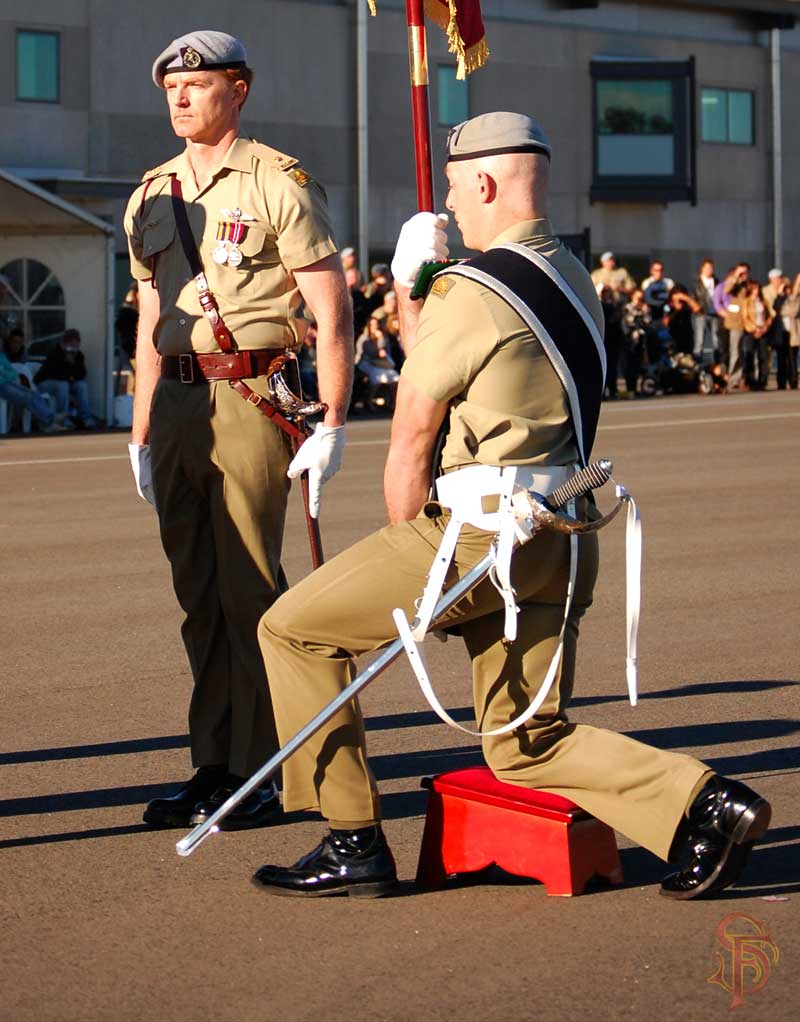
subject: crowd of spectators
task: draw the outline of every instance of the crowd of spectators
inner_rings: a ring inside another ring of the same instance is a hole
[[[670,381],[688,382],[684,389],[697,390],[702,369],[712,371],[716,391],[766,390],[773,370],[778,390],[798,388],[798,352],[800,348],[800,273],[791,281],[780,268],[770,269],[765,285],[753,278],[749,264],[741,261],[718,278],[712,259],[703,259],[689,287],[668,277],[661,259],[651,262],[649,272],[639,285],[609,250],[591,274],[604,312],[607,362],[606,399],[653,393],[656,388],[671,389]],[[385,262],[372,264],[368,282],[362,279],[355,250],[347,246],[340,254],[353,308],[356,368],[351,411],[367,414],[392,411],[404,356],[390,268]],[[9,403],[17,416],[25,408],[41,430],[91,428],[97,424],[89,406],[85,363],[77,330],[66,330],[33,375],[23,369],[29,361],[22,331],[13,328],[4,339],[0,356],[0,399]],[[116,320],[117,346],[128,367],[134,351],[137,312],[134,292],[128,294]],[[312,322],[298,357],[303,393],[316,398],[316,331]]]
[[[357,264],[357,254],[351,246],[341,251],[342,264],[352,303],[355,344],[355,373],[351,411],[368,414],[393,411],[397,384],[404,359],[400,338],[396,296],[392,288],[392,273],[386,263],[375,263],[371,267],[368,281],[364,281]],[[301,379],[305,395],[316,397],[315,350],[316,332],[313,323],[307,333],[303,347],[299,355]]]
[[[591,275],[604,309],[607,363],[606,398],[618,398],[618,380],[623,377],[627,396],[653,392],[642,383],[651,380],[690,380],[689,389],[698,389],[697,380],[713,378],[715,391],[737,392],[766,389],[774,368],[777,389],[797,389],[800,340],[800,273],[791,281],[778,266],[770,270],[765,285],[754,278],[747,262],[738,263],[718,278],[712,259],[703,259],[689,287],[667,276],[662,260],[652,261],[649,274],[638,286],[626,268],[618,264],[614,252],[604,252]],[[659,370],[664,365],[671,368],[671,376]]]

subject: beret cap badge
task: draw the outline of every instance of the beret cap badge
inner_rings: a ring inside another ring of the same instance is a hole
[[[183,66],[192,70],[198,69],[202,62],[202,57],[195,49],[190,46],[180,49]]]

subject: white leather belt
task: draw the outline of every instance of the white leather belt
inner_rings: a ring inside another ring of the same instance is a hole
[[[510,577],[512,555],[516,546],[531,539],[536,528],[530,517],[531,507],[528,490],[545,497],[573,476],[578,466],[539,467],[527,466],[471,466],[439,478],[436,485],[439,503],[451,510],[451,519],[444,531],[412,626],[401,608],[394,609],[393,618],[413,671],[430,706],[444,722],[457,729],[478,737],[499,735],[513,731],[528,721],[538,710],[548,696],[562,659],[565,632],[571,609],[578,567],[578,531],[569,531],[570,565],[564,613],[557,647],[537,693],[526,710],[505,725],[486,732],[473,731],[456,722],[441,705],[433,689],[421,652],[421,645],[430,626],[463,527],[466,523],[496,534],[491,549],[494,561],[488,575],[502,598],[505,609],[504,634],[508,642],[516,639],[518,609]],[[641,523],[635,503],[624,487],[617,485],[618,507],[599,522],[582,526],[575,524],[575,530],[590,530],[610,521],[623,502],[628,504],[626,537],[627,641],[626,675],[631,706],[637,703],[637,642],[640,596],[641,550]],[[493,497],[498,509],[485,512],[484,503],[486,497]],[[569,517],[575,518],[574,500],[565,506]]]
[[[464,732],[480,737],[503,734],[515,730],[534,715],[547,697],[561,661],[565,631],[572,603],[578,560],[578,536],[570,535],[570,569],[564,614],[558,645],[537,695],[525,711],[507,724],[487,732],[473,731],[456,722],[441,705],[434,691],[420,651],[446,578],[463,525],[468,524],[497,534],[493,543],[494,563],[489,577],[503,600],[505,610],[504,635],[510,643],[516,638],[518,609],[510,577],[512,554],[517,543],[529,540],[532,534],[525,503],[514,498],[532,490],[545,497],[575,473],[574,466],[539,467],[531,466],[509,466],[501,467],[476,465],[441,476],[436,483],[438,502],[451,510],[451,517],[440,542],[412,627],[401,608],[394,609],[393,617],[414,673],[429,704],[443,721]],[[497,498],[497,510],[488,512],[483,509],[486,497]],[[574,517],[574,501],[566,509]]]

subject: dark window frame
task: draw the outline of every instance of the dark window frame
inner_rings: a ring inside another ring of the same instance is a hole
[[[446,122],[441,119],[441,71],[446,70],[452,73],[453,78],[455,79],[457,68],[457,64],[444,61],[439,61],[436,65],[436,119],[438,128],[450,128],[461,121]],[[464,81],[464,85],[467,91],[467,120],[471,115],[471,89],[469,81],[469,75]]]
[[[730,86],[702,84],[699,88],[700,115],[698,119],[698,142],[704,145],[717,145],[747,147],[756,147],[758,143],[756,124],[756,90]],[[751,142],[735,142],[728,139],[724,140],[716,140],[704,139],[702,131],[702,95],[705,90],[729,93],[741,93],[748,94],[751,99]]]
[[[593,162],[590,201],[653,202],[687,201],[696,206],[696,97],[694,56],[685,61],[635,60],[594,60],[590,66],[592,97],[592,142]],[[672,85],[674,126],[675,164],[676,172],[672,175],[599,175],[599,145],[597,83],[601,81],[622,81],[626,80],[670,81]]]
[[[15,35],[15,93],[17,102],[28,103],[39,103],[53,105],[61,104],[61,33],[55,30],[27,28],[17,28]],[[45,36],[54,38],[56,42],[55,56],[56,60],[56,97],[52,99],[46,99],[20,96],[19,40],[22,35],[28,36],[33,35]]]

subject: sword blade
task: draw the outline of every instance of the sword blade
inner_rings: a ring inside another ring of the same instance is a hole
[[[176,844],[178,854],[185,857],[191,854],[210,834],[218,832],[221,821],[246,797],[277,772],[281,765],[349,702],[390,666],[404,651],[402,639],[396,639],[362,672],[312,719],[232,795],[205,821],[196,827]],[[436,605],[433,622],[440,618],[487,575],[493,563],[493,555],[489,553],[442,596]]]

